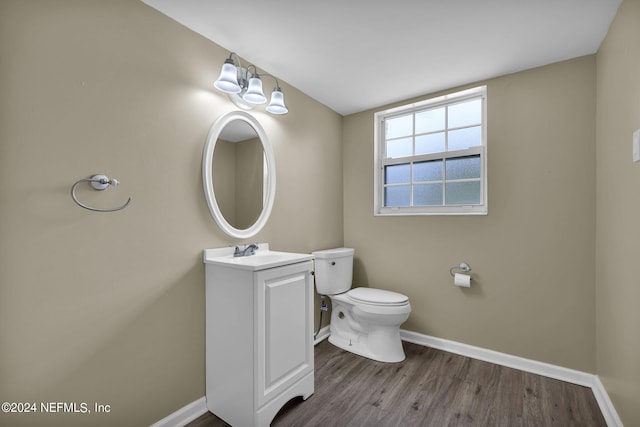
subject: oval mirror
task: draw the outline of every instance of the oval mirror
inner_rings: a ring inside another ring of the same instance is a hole
[[[236,238],[251,238],[263,228],[271,212],[275,196],[275,159],[270,143],[264,130],[257,120],[249,114],[241,111],[235,111],[226,114],[217,119],[210,129],[204,146],[202,167],[204,192],[211,215],[222,230],[227,234]]]

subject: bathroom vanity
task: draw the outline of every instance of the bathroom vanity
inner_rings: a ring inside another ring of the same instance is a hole
[[[234,248],[205,249],[204,256],[206,283],[206,393],[207,409],[233,426],[268,426],[273,418],[286,402],[299,395],[306,399],[314,393],[313,318],[313,255],[271,251],[267,244],[261,244],[253,256],[233,257]]]

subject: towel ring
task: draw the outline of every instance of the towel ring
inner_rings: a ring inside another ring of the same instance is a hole
[[[464,272],[469,272],[471,271],[471,267],[466,262],[462,262],[459,266],[454,266],[450,268],[450,275],[453,277],[455,277],[453,270],[460,270]]]
[[[94,175],[90,178],[81,179],[75,182],[71,188],[71,196],[74,202],[84,209],[97,212],[112,212],[121,210],[127,207],[131,203],[132,199],[131,197],[122,205],[118,207],[104,209],[91,207],[80,202],[75,194],[75,190],[79,183],[89,182],[94,189],[100,191],[107,189],[111,185],[115,186],[119,184],[119,181],[115,179],[109,179],[106,175]]]

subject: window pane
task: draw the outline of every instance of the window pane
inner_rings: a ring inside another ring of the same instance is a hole
[[[410,202],[410,186],[394,186],[392,187],[385,187],[385,201],[384,205],[389,207],[398,206],[409,206]]]
[[[436,160],[434,161],[430,161],[415,163],[413,173],[413,182],[441,181],[443,176],[443,160]]]
[[[442,193],[442,184],[425,184],[421,185],[414,185],[414,206],[426,206],[441,205],[443,204]]]
[[[440,133],[418,136],[415,141],[416,146],[415,149],[415,153],[416,155],[432,153],[437,152],[445,152],[445,132],[440,132]]]
[[[413,155],[412,144],[412,139],[410,136],[409,138],[405,138],[388,141],[387,142],[386,158],[395,158],[409,156]]]
[[[486,133],[486,86],[478,87],[376,112],[374,116],[376,137],[374,159],[376,164],[374,185],[375,193],[374,215],[486,214],[486,153],[484,149]]]
[[[448,127],[450,128],[473,125],[481,123],[481,98],[449,106],[448,111]]]
[[[474,182],[460,182],[446,183],[446,205],[463,205],[480,204],[480,181]]]
[[[446,159],[446,179],[449,180],[461,179],[480,178],[480,156],[478,155],[465,157]]]
[[[416,131],[415,129],[416,134],[432,132],[445,129],[445,112],[444,107],[425,111],[415,114],[416,125]]]
[[[385,184],[410,183],[410,164],[402,164],[400,165],[385,166]]]
[[[396,117],[385,120],[386,128],[386,132],[385,136],[387,140],[388,139],[411,135],[413,134],[413,114],[409,114],[404,116]]]
[[[448,151],[458,150],[481,145],[481,128],[482,127],[478,126],[462,129],[449,132],[448,137]]]

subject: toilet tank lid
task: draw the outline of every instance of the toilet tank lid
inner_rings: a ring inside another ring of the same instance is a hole
[[[354,248],[336,248],[332,249],[329,249],[317,251],[312,252],[315,258],[319,259],[332,258],[337,258],[344,257],[353,256],[354,252]]]

